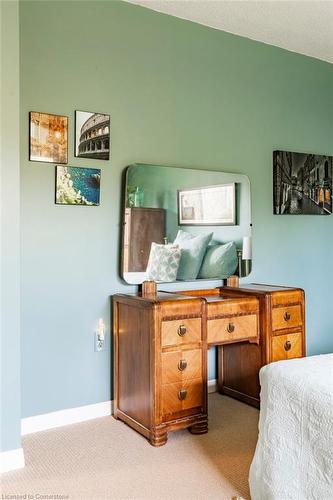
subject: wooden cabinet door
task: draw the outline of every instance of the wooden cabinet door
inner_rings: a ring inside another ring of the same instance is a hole
[[[123,268],[125,272],[142,272],[146,271],[152,242],[163,244],[165,235],[165,210],[157,208],[127,208],[125,212],[123,248]]]

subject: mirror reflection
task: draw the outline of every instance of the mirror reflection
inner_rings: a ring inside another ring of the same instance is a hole
[[[231,275],[247,276],[251,269],[252,260],[251,245],[251,204],[249,179],[246,175],[214,171],[189,169],[156,165],[136,164],[128,167],[126,171],[122,248],[122,277],[128,284],[139,284],[146,280],[154,280],[159,282],[184,281],[192,281],[198,279],[224,279]]]

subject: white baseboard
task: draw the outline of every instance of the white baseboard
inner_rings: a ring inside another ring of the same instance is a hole
[[[208,380],[208,393],[212,393],[217,392],[217,379],[211,379],[213,380]]]
[[[24,435],[68,425],[86,421],[92,419],[111,415],[112,411],[112,401],[108,401],[85,406],[62,410],[40,415],[24,418],[21,421],[21,434]]]
[[[77,423],[100,417],[108,416],[112,414],[112,401],[108,401],[85,406],[62,410],[40,415],[24,418],[21,421],[21,434],[26,435],[37,432]],[[0,472],[4,472],[21,468],[25,466],[23,448],[16,449],[0,453]],[[208,393],[212,393],[217,391],[217,379],[208,380]]]
[[[7,472],[13,470],[22,468],[25,466],[24,453],[22,447],[17,449],[1,452],[0,453],[0,473]]]
[[[21,421],[21,435],[27,435],[33,433],[68,425],[83,422],[92,419],[112,415],[112,401],[107,401],[99,403],[85,406],[62,410],[40,415],[24,418]],[[217,391],[217,379],[208,380],[208,393],[212,393]]]

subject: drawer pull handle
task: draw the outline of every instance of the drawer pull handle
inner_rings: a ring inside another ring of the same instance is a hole
[[[290,341],[286,341],[284,345],[284,347],[285,351],[289,351],[291,349],[292,345]]]
[[[291,319],[291,315],[287,310],[284,314],[284,319],[285,321],[289,321]]]
[[[186,326],[184,325],[180,325],[178,329],[178,335],[182,337],[186,334],[187,330]]]
[[[186,369],[187,365],[187,361],[185,359],[181,359],[178,364],[178,367],[179,371],[184,371]]]
[[[181,400],[181,401],[186,399],[187,394],[187,390],[185,389],[181,389],[180,391],[179,389],[178,396],[179,400]]]
[[[230,333],[233,333],[235,329],[235,325],[233,323],[229,323],[227,327],[227,331]]]

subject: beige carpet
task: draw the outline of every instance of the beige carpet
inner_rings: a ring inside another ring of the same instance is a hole
[[[181,499],[202,500],[211,499],[228,500],[235,497],[249,498],[247,477],[257,438],[258,410],[216,393],[209,396],[209,433],[201,436],[191,435],[187,430],[170,433],[168,443],[160,448],[154,448],[141,436],[121,422],[110,416],[23,437],[26,465],[25,469],[2,474],[1,495],[21,494],[32,500],[67,498],[71,500],[133,499],[176,500]]]

